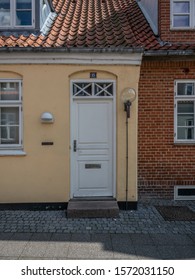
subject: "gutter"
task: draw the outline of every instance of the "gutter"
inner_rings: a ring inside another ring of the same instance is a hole
[[[0,48],[0,64],[77,64],[90,65],[88,64],[105,65],[141,65],[143,54],[143,49],[133,49],[115,48],[105,49],[81,48],[77,49],[77,48],[31,48],[33,47],[21,48],[17,47],[13,48],[8,48]]]
[[[35,53],[87,53],[120,53],[124,54],[133,53],[142,53],[144,52],[144,48],[140,47],[134,47],[128,48],[120,47],[112,48],[114,47],[106,48],[80,48],[74,47],[76,48],[60,47],[19,47],[15,46],[17,47],[0,47],[0,53],[4,52],[9,53],[21,52],[30,53],[30,52]]]
[[[191,56],[195,55],[195,50],[155,50],[157,51],[153,50],[148,50],[150,51],[145,51],[143,52],[143,56],[146,57],[155,56],[155,57],[159,56],[163,57],[161,56]]]
[[[159,46],[159,49],[156,50],[151,50],[153,49],[148,50],[144,50],[143,55],[147,57],[152,56],[190,56],[195,55],[195,44],[188,43],[184,44],[187,46],[186,49],[179,49],[181,48],[185,45],[181,43],[179,44],[175,44],[168,41],[162,41],[160,37],[158,35],[156,38],[158,42]],[[161,47],[165,49],[161,49],[160,49]],[[188,47],[192,49],[187,49]],[[171,49],[171,48],[175,48],[176,49]],[[168,48],[166,49],[164,48]]]

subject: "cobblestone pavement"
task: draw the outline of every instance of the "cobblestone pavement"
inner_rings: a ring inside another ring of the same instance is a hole
[[[156,201],[152,203],[138,203],[138,210],[130,211],[120,211],[120,217],[115,219],[108,218],[90,219],[67,219],[65,211],[0,211],[0,259],[22,260],[63,259],[105,259],[129,259],[133,260],[146,259],[155,259],[174,260],[176,259],[195,260],[195,221],[187,222],[165,221],[156,209],[154,205],[164,205],[166,202]],[[195,202],[173,202],[167,201],[166,205],[187,205],[195,212]]]
[[[181,205],[183,206],[188,205],[195,212],[195,201],[186,202],[160,201],[159,200],[148,203],[139,202],[137,210],[121,211],[120,212],[119,218],[94,218],[90,219],[86,218],[82,219],[67,219],[66,214],[64,210],[50,211],[0,211],[0,232],[3,233],[74,233],[87,233],[91,234],[98,233],[137,233],[144,234],[157,233],[190,234],[195,233],[195,221],[165,221],[156,209],[154,205]]]

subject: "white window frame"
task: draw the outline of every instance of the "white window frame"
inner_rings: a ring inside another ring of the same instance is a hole
[[[174,142],[176,143],[191,144],[195,144],[195,80],[176,80],[174,84]],[[194,129],[194,139],[178,139],[178,124],[177,126],[178,120],[178,112],[177,114],[178,108],[178,102],[180,101],[190,101],[194,102],[194,113],[193,111],[194,117],[194,121],[193,125]],[[194,84],[194,95],[178,95],[177,93],[178,83],[193,84]]]
[[[1,152],[4,150],[21,150],[23,147],[23,137],[22,130],[23,132],[22,125],[23,118],[22,111],[22,80],[14,79],[0,79],[0,83],[18,83],[19,96],[19,100],[0,100],[0,111],[2,107],[3,108],[10,108],[17,107],[19,111],[19,143],[17,144],[1,144],[0,142],[0,155],[4,153]]]
[[[32,0],[32,24],[30,25],[17,25],[16,22],[16,0],[10,0],[10,25],[6,26],[1,26],[0,24],[0,29],[30,29],[35,28],[35,0]]]
[[[96,80],[90,79],[92,80],[85,79],[87,80],[74,80],[71,82],[72,98],[75,99],[79,99],[83,98],[98,99],[102,98],[109,99],[114,99],[114,89],[112,95],[106,90],[111,86],[114,88],[115,84],[113,80]],[[76,84],[77,89],[78,87],[79,92],[76,94],[74,94],[73,88]],[[86,90],[90,85],[92,94],[88,94]],[[99,92],[97,93],[95,93],[95,87],[97,87],[99,88]],[[78,85],[79,84],[86,84],[83,88]],[[79,93],[83,93],[82,92],[87,94],[85,95],[79,95]],[[105,88],[104,85],[102,88],[101,84],[105,84]],[[100,95],[101,93],[105,93],[105,95]]]
[[[195,186],[193,185],[178,185],[174,186],[174,200],[195,200],[195,196],[193,195],[186,196],[184,195],[179,195],[178,193],[180,189],[195,189]]]
[[[195,29],[195,0],[171,0],[170,18],[171,25],[171,29],[176,30],[182,30]],[[174,2],[188,2],[190,3],[190,7],[189,18],[190,16],[189,22],[189,26],[174,26],[174,15],[186,15],[186,13],[174,14],[173,7]]]

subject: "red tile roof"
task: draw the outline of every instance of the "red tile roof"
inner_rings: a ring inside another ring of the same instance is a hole
[[[172,50],[195,49],[195,45],[175,45],[168,43],[164,44],[160,42],[153,32],[135,0],[53,0],[53,5],[57,16],[50,19],[47,32],[43,32],[37,35],[32,34],[24,35],[15,34],[15,32],[11,35],[7,35],[6,32],[0,33],[0,48],[6,47],[8,48],[19,47],[23,48],[27,47],[38,48],[58,48],[62,47],[67,48],[114,49],[143,48],[146,50]]]
[[[0,36],[0,47],[56,47],[79,48],[108,48],[123,47],[127,48],[147,46],[157,44],[156,39],[143,15],[140,10],[135,0],[53,0],[53,5],[57,15],[49,32],[47,35],[41,34],[37,36],[32,34],[26,36],[22,35]]]

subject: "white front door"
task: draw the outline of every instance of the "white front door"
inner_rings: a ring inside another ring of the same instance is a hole
[[[114,168],[113,159],[114,138],[113,103],[113,91],[111,95],[95,95],[96,91],[95,83],[90,82],[91,88],[86,91],[92,93],[90,96],[86,95],[74,95],[72,101],[72,112],[71,116],[72,122],[72,128],[71,165],[71,197],[88,197],[109,196],[113,197],[114,193],[114,179],[113,174]],[[108,94],[113,90],[113,83],[111,88],[108,87],[109,83],[100,84],[99,92],[101,87],[108,89]],[[77,85],[75,92],[78,92],[80,88],[85,88],[86,83],[82,85],[76,82],[73,86]]]

